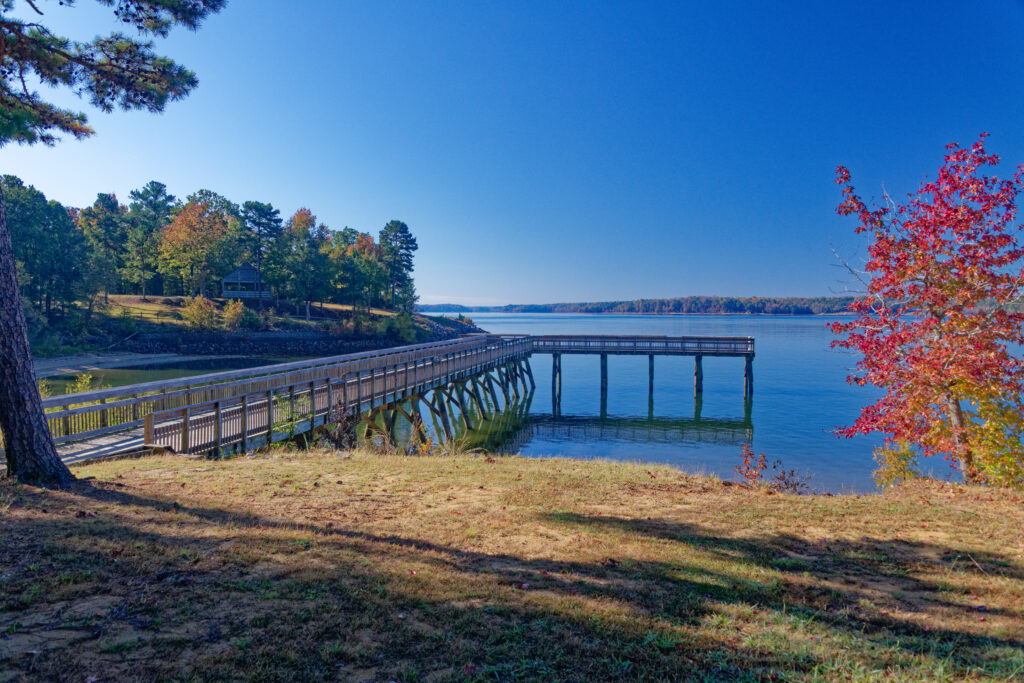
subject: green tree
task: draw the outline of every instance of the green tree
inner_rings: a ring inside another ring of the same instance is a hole
[[[114,194],[100,193],[93,205],[82,210],[79,215],[78,224],[96,257],[96,262],[101,271],[105,303],[112,288],[117,288],[120,282],[119,273],[124,267],[126,254],[125,246],[128,238],[129,226],[126,207],[122,206]]]
[[[8,175],[0,179],[7,205],[7,218],[24,299],[37,307],[48,319],[52,318],[52,304],[56,302],[66,306],[75,300],[80,291],[87,256],[84,239],[67,209],[56,201],[48,201],[43,194],[33,187],[27,186],[17,177]]]
[[[15,0],[0,1],[0,147],[12,142],[53,144],[61,133],[83,138],[93,133],[83,114],[56,107],[27,86],[37,81],[52,87],[65,87],[89,97],[92,104],[107,112],[115,107],[161,111],[168,101],[185,97],[197,83],[196,75],[169,59],[155,54],[151,43],[116,33],[86,43],[54,35],[35,16],[29,22],[14,15]],[[0,430],[3,434],[8,475],[50,487],[65,487],[74,479],[58,456],[47,426],[32,365],[24,313],[19,292],[15,259],[7,220],[3,189],[0,185]],[[119,23],[133,27],[143,35],[166,36],[175,24],[195,30],[206,16],[223,8],[226,0],[119,0],[113,8]],[[27,12],[41,13],[36,4],[27,0],[21,6]]]
[[[315,215],[308,209],[302,208],[288,222],[284,232],[285,249],[284,266],[287,276],[287,290],[290,297],[305,303],[305,318],[310,320],[310,302],[324,299],[329,291],[331,279],[331,260],[328,253],[329,241],[329,231],[322,223],[318,223]]]
[[[270,204],[256,201],[245,201],[241,209],[241,214],[245,246],[256,262],[256,268],[260,284],[259,307],[263,309],[263,266],[268,254],[278,243],[282,235],[282,221],[279,210],[275,208]]]
[[[388,222],[380,232],[379,237],[379,243],[381,250],[381,259],[387,271],[388,286],[390,291],[390,304],[392,308],[396,308],[396,294],[400,289],[405,291],[403,299],[407,302],[411,299],[414,303],[415,299],[414,294],[410,294],[413,282],[412,277],[414,252],[419,248],[417,242],[404,222],[396,220]]]
[[[165,184],[155,181],[151,181],[143,187],[130,193],[128,232],[125,247],[125,268],[124,279],[140,286],[143,301],[147,299],[147,282],[154,276],[162,228],[169,224],[176,204],[176,198],[168,193]]]

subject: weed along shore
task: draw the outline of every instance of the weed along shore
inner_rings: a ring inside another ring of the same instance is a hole
[[[572,681],[873,679],[889,675],[901,680],[1012,679],[1024,673],[1024,547],[1021,493],[919,480],[872,495],[781,495],[655,465],[474,455],[417,457],[313,450],[216,460],[160,456],[92,463],[73,468],[80,481],[69,491],[50,491],[7,481],[0,483],[0,680],[568,680]]]

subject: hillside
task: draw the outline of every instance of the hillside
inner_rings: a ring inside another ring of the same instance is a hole
[[[185,308],[186,297],[150,297],[146,300],[134,295],[110,295],[108,304],[101,304],[88,316],[79,313],[49,322],[41,318],[30,318],[30,337],[35,357],[60,356],[99,349],[144,353],[238,354],[281,353],[285,355],[332,353],[450,338],[481,331],[471,321],[419,314],[403,315],[389,310],[328,303],[314,306],[310,320],[305,319],[304,312],[284,304],[278,309],[269,304],[261,314],[250,302],[244,321],[228,329],[226,311],[227,299],[212,299],[213,315],[205,326],[190,324]]]
[[[875,496],[778,496],[657,466],[513,457],[407,457],[326,451],[209,461],[170,456],[98,463],[74,469],[84,480],[74,492],[52,492],[0,482],[0,635],[0,680],[347,680],[352,681],[633,680],[1012,679],[1024,671],[1024,552],[1020,494],[920,480]]]
[[[854,297],[736,297],[689,296],[665,299],[644,299],[621,301],[468,307],[454,304],[419,305],[418,310],[425,312],[449,311],[454,312],[559,313],[606,313],[679,314],[739,314],[804,315],[845,313]]]

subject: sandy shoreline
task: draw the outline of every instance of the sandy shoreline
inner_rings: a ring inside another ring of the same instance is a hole
[[[77,373],[105,368],[142,366],[157,363],[227,358],[232,357],[228,355],[191,355],[168,353],[146,354],[140,353],[123,352],[119,353],[87,353],[51,358],[43,358],[34,360],[35,373],[38,378]]]

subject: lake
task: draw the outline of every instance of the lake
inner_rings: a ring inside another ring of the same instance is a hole
[[[520,453],[531,456],[549,455],[669,463],[687,471],[709,473],[734,480],[742,444],[750,442],[756,452],[764,452],[770,462],[780,459],[784,466],[811,475],[811,489],[822,491],[874,491],[872,449],[882,441],[875,435],[840,440],[830,430],[850,423],[877,394],[873,388],[851,386],[844,380],[857,357],[830,348],[829,318],[813,316],[691,316],[474,313],[470,315],[479,326],[493,333],[751,336],[755,338],[754,389],[749,421],[744,419],[742,358],[703,358],[704,392],[697,421],[693,386],[694,360],[689,357],[656,357],[652,416],[648,402],[648,357],[609,356],[608,420],[600,421],[600,368],[598,356],[563,356],[562,420],[552,419],[550,355],[536,355],[530,360],[538,385],[531,407],[535,425],[515,444]],[[954,474],[943,460],[930,461],[933,475],[945,478]]]

